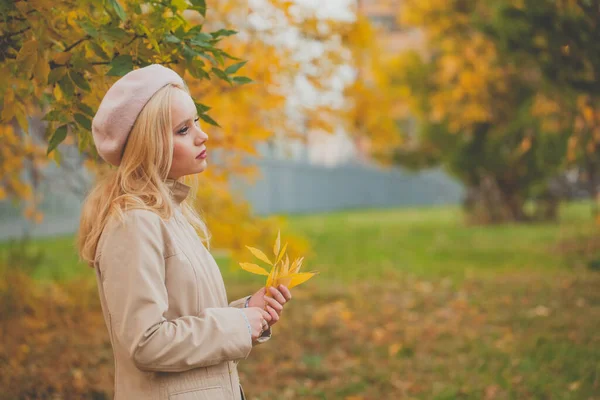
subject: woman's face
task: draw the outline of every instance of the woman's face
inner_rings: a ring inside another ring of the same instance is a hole
[[[171,110],[173,127],[172,127],[174,148],[172,166],[167,178],[176,179],[183,176],[199,173],[205,170],[207,166],[207,159],[206,142],[208,138],[207,134],[202,131],[199,124],[199,120],[194,102],[190,96],[183,90],[176,90],[172,98]]]

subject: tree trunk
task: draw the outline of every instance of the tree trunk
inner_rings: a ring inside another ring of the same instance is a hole
[[[464,209],[466,213],[466,219],[468,224],[495,224],[511,222],[521,222],[530,221],[531,217],[525,213],[523,195],[509,185],[499,185],[496,179],[490,175],[486,175],[480,181],[478,186],[468,188],[466,197],[464,203]]]

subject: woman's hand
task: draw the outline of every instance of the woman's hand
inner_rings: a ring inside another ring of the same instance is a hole
[[[250,324],[252,333],[251,332],[252,341],[256,341],[261,335],[263,331],[267,330],[269,326],[269,322],[272,318],[270,314],[264,310],[260,308],[256,307],[250,307],[241,309],[246,315]]]
[[[268,321],[270,326],[274,325],[279,320],[285,304],[292,298],[290,290],[285,285],[279,285],[278,288],[270,287],[269,291],[272,297],[266,296],[266,287],[262,288],[253,295],[249,301],[248,307],[258,307],[267,311],[272,318]]]

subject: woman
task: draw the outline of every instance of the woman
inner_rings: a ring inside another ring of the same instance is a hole
[[[191,206],[195,190],[180,181],[180,177],[201,173],[207,166],[207,135],[200,129],[195,105],[182,79],[174,70],[158,65],[152,65],[132,71],[118,80],[106,93],[93,120],[92,133],[99,155],[107,162],[117,167],[96,184],[84,203],[78,238],[79,256],[95,269],[100,300],[115,359],[115,399],[230,400],[244,399],[236,367],[239,360],[247,358],[253,346],[271,338],[271,326],[278,321],[284,305],[292,296],[286,287],[272,288],[272,297],[266,297],[264,287],[253,295],[228,304],[223,280],[217,265],[198,235],[199,231],[208,246],[209,235],[202,220]]]

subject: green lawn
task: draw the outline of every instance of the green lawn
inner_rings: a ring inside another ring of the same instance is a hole
[[[289,230],[306,236],[313,247],[313,253],[307,257],[306,270],[316,269],[322,272],[318,279],[325,282],[350,282],[367,278],[379,279],[390,273],[404,272],[423,277],[450,277],[458,281],[473,275],[478,276],[505,271],[528,270],[552,271],[575,266],[580,260],[577,255],[561,253],[556,244],[586,238],[595,228],[588,203],[575,203],[563,206],[559,223],[470,227],[464,225],[460,209],[451,207],[414,208],[383,210],[352,211],[289,217]],[[74,247],[74,236],[67,236],[37,240],[27,245],[27,253],[34,254],[40,252],[41,260],[31,274],[38,279],[62,279],[91,274],[91,270],[78,262]],[[227,257],[217,257],[226,281],[234,283],[256,281],[259,277],[250,276],[229,263]],[[0,255],[5,257],[10,243],[0,243]]]

